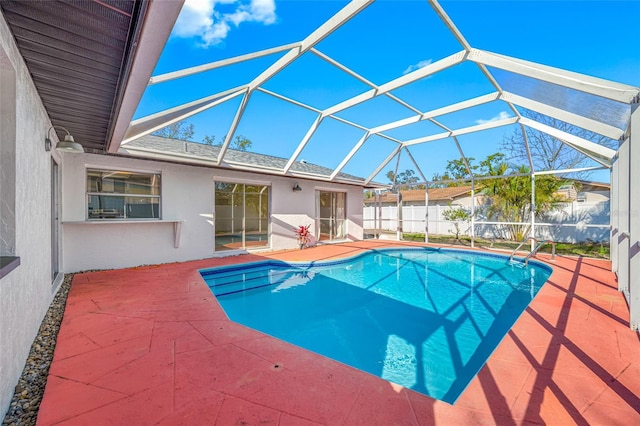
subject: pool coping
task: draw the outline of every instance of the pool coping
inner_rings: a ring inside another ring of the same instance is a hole
[[[319,261],[294,261],[272,260],[265,260],[204,268],[197,270],[202,276],[211,275],[215,273],[238,270],[250,267],[257,267],[271,265],[276,266],[309,267],[316,266],[318,267],[340,265],[338,264],[346,263],[363,256],[370,252],[403,251],[424,251],[472,253],[479,256],[509,259],[508,255],[499,253],[487,252],[480,250],[474,250],[444,247],[437,247],[428,246],[424,247],[411,247],[393,248],[387,247],[374,249],[333,260]],[[532,258],[529,263],[534,264],[552,273],[554,268],[546,263]],[[522,261],[525,258],[513,257]]]

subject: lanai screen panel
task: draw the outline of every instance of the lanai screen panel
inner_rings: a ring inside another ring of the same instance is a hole
[[[621,130],[626,130],[630,116],[630,107],[629,103],[624,103],[587,93],[571,88],[561,86],[557,84],[539,80],[511,72],[500,70],[491,70],[497,80],[504,90],[534,101],[603,123],[609,124]]]
[[[340,181],[346,172],[366,185],[375,179],[387,184],[387,173],[405,166],[418,170],[422,161],[427,161],[429,171],[417,173],[428,180],[447,165],[432,169],[433,156],[423,159],[421,152],[455,149],[448,160],[473,156],[477,161],[484,157],[481,147],[494,150],[515,130],[546,133],[587,158],[586,163],[609,168],[615,152],[615,144],[627,128],[631,101],[639,92],[635,87],[589,77],[475,48],[446,13],[448,6],[460,14],[458,6],[428,2],[327,2],[315,6],[318,12],[307,20],[295,19],[296,2],[278,3],[279,25],[293,26],[286,36],[268,28],[277,21],[251,27],[243,41],[229,37],[220,45],[206,47],[188,64],[202,69],[182,70],[164,54],[144,101],[157,99],[156,106],[165,106],[158,87],[172,84],[186,103],[167,110],[140,107],[125,142],[157,130],[160,123],[198,122],[194,142],[209,134],[206,120],[197,117],[225,105],[227,129],[216,131],[216,137],[225,139],[210,164],[222,167],[230,164],[226,156],[248,161],[247,168],[259,157],[232,152],[238,148],[233,142],[238,135],[252,139],[248,151],[280,158],[269,162],[271,173],[286,175],[304,169],[319,179]],[[167,74],[192,80],[192,85],[168,80]],[[532,172],[548,169],[533,163],[529,165]],[[564,123],[572,127],[555,128],[549,123]],[[203,92],[199,99],[193,89],[195,85]],[[254,66],[251,73],[237,71]],[[221,20],[231,15],[219,14]]]

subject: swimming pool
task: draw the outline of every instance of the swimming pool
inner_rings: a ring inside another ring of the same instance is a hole
[[[451,403],[456,400],[551,274],[551,267],[534,261],[526,267],[520,262],[509,263],[509,257],[454,249],[416,248],[375,250],[351,258],[328,262],[298,263],[267,261],[202,270],[201,274],[231,320],[435,398]]]

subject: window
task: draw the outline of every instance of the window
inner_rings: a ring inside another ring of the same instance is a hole
[[[0,47],[0,84],[2,95],[0,99],[0,279],[20,264],[20,260],[16,255],[16,131],[16,74],[7,55],[2,47]]]
[[[101,170],[87,169],[87,219],[160,219],[160,174],[151,174],[122,171]]]
[[[220,251],[238,249],[268,247],[269,243],[268,223],[269,211],[269,186],[263,185],[253,185],[234,183],[215,182],[215,250]]]

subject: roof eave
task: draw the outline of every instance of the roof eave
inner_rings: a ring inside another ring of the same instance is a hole
[[[129,65],[124,76],[125,80],[121,85],[120,100],[109,134],[106,151],[110,153],[117,153],[138,105],[148,84],[158,60],[170,35],[175,22],[182,8],[184,0],[174,1],[155,1],[149,2],[146,13],[140,14],[138,25],[140,29],[138,38],[134,42],[128,58]]]

